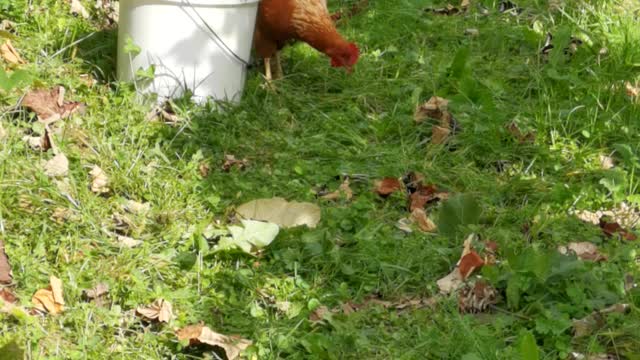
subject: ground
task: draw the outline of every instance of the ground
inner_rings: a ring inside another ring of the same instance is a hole
[[[472,0],[467,11],[448,15],[429,10],[446,7],[446,3],[426,0],[371,1],[358,13],[339,21],[340,32],[360,45],[362,56],[352,75],[330,67],[328,59],[300,43],[283,52],[284,78],[269,89],[256,69],[251,69],[242,103],[222,109],[179,101],[173,107],[179,119],[174,125],[144,119],[151,108],[137,102],[132,85],[114,81],[116,30],[104,26],[104,14],[83,0],[92,18],[71,15],[67,1],[0,1],[0,16],[16,23],[13,44],[26,64],[3,67],[27,71],[32,79],[2,90],[0,145],[0,236],[11,264],[17,305],[30,311],[33,293],[48,286],[51,275],[63,281],[65,308],[59,315],[21,315],[0,313],[0,346],[15,344],[32,359],[158,359],[217,358],[209,348],[187,348],[177,340],[174,329],[200,322],[223,334],[237,334],[253,342],[243,356],[261,358],[322,359],[569,359],[573,354],[608,354],[614,358],[639,359],[640,290],[632,285],[640,275],[637,240],[631,241],[633,225],[611,236],[572,213],[638,205],[640,106],[634,94],[640,74],[640,32],[637,1],[517,1],[518,8],[500,12],[500,1]],[[247,201],[275,196],[319,204],[322,218],[316,228],[283,229],[274,242],[254,257],[237,251],[214,252],[216,240],[210,231],[234,221],[233,208]],[[70,159],[66,187],[44,173],[42,163],[53,157],[53,150],[33,151],[21,138],[44,131],[28,112],[13,107],[29,89],[64,85],[67,99],[86,103],[86,112],[56,122],[55,146]],[[434,233],[402,232],[395,223],[408,215],[406,199],[400,192],[383,199],[372,190],[376,179],[402,176],[414,170],[458,200],[459,211],[478,208],[479,216],[450,224],[446,202],[429,205],[427,212],[441,228]],[[442,296],[436,281],[451,272],[460,257],[465,237],[477,233],[477,252],[490,240],[497,245],[496,263],[475,271],[497,290],[495,304],[477,314],[460,312],[457,294]],[[433,142],[431,122],[415,123],[414,109],[434,95],[450,100],[449,109],[459,126],[443,145]],[[175,316],[168,324],[144,321],[130,312],[159,298],[171,302]],[[595,262],[558,254],[557,246],[590,241],[608,259]],[[606,314],[582,336],[576,336],[573,321],[614,304],[629,304],[628,312]],[[336,189],[349,174],[353,199],[319,200],[314,188]],[[110,287],[106,306],[83,300],[82,291],[101,282]],[[89,172],[95,164],[106,172],[109,193],[93,193]],[[247,167],[222,170],[223,157],[229,154],[248,159]],[[400,310],[388,304],[409,299],[436,299],[427,306],[409,306]],[[318,309],[358,303],[367,304],[345,313],[337,310],[318,318]],[[122,206],[129,200],[149,204],[149,211],[127,213]],[[143,242],[137,247],[120,246],[116,232]],[[353,2],[330,1],[331,9],[348,9]],[[553,49],[543,52],[547,31],[553,34]]]

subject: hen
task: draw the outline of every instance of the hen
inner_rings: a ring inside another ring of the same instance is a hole
[[[347,41],[339,34],[327,9],[326,0],[262,0],[259,5],[258,15],[254,40],[254,45],[257,55],[264,60],[265,68],[265,76],[268,82],[273,78],[278,78],[282,76],[282,71],[278,51],[291,41],[302,41],[331,58],[331,67],[345,67],[349,73],[358,60],[359,56],[359,49],[355,44]],[[272,76],[271,65],[272,58],[274,59],[275,71],[275,76]]]

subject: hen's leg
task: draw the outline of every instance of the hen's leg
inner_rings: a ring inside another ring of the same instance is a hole
[[[272,79],[271,64],[271,58],[264,58],[265,74],[265,78],[269,83]]]
[[[277,52],[276,51],[274,59],[275,61],[274,67],[275,65],[275,74],[274,78],[277,79],[281,79],[283,76],[283,72],[281,64],[279,52]]]

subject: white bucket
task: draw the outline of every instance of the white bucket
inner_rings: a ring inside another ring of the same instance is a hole
[[[121,0],[120,7],[118,45],[118,78],[123,81],[133,81],[138,70],[155,66],[155,78],[147,85],[139,85],[138,90],[143,93],[158,93],[159,101],[182,96],[188,88],[193,94],[193,101],[202,102],[209,96],[217,100],[238,101],[241,97],[245,82],[247,65],[249,61],[259,0]],[[137,56],[123,51],[129,37],[142,51]]]

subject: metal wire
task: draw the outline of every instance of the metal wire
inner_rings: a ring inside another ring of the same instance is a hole
[[[226,50],[228,52],[238,61],[249,68],[250,63],[242,58],[238,55],[228,46],[226,44],[222,39],[208,24],[191,3],[189,0],[183,0],[187,5],[192,8],[192,9],[199,19],[215,38]]]

